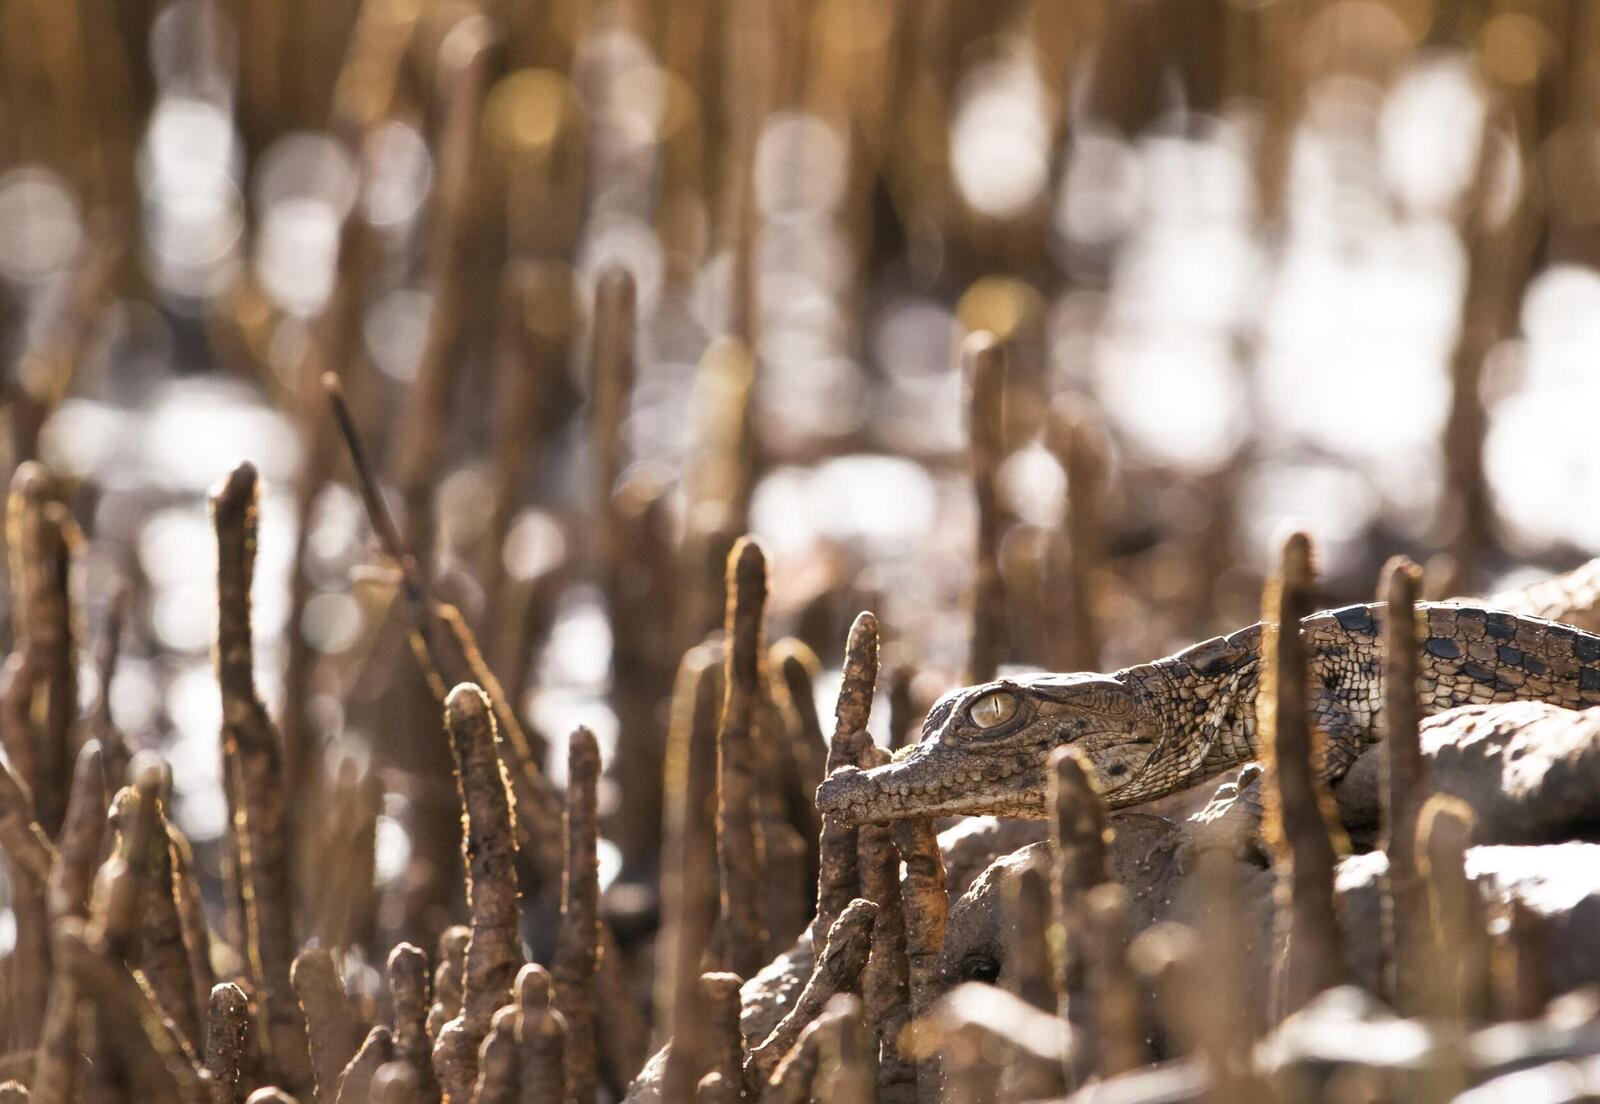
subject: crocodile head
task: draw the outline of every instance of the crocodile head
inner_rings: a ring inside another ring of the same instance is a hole
[[[991,815],[1042,820],[1047,814],[1047,765],[1052,749],[1070,743],[1086,754],[1109,801],[1135,779],[1154,751],[1156,730],[1143,703],[1129,687],[1115,677],[1085,674],[1003,679],[946,694],[929,713],[920,742],[899,752],[889,763],[866,771],[851,766],[834,771],[816,792],[819,810],[846,825],[932,815]]]

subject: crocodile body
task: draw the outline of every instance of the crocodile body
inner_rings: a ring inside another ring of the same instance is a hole
[[[1071,743],[1087,754],[1111,808],[1125,807],[1174,793],[1257,757],[1255,709],[1262,628],[1259,624],[1193,646],[1169,657],[1106,675],[1070,674],[1003,679],[946,694],[929,713],[921,741],[879,768],[838,770],[824,782],[817,795],[820,810],[846,824],[929,815],[968,814],[1040,819],[1046,815],[1046,764],[1053,748]],[[1535,699],[1575,709],[1600,704],[1600,636],[1552,621],[1462,603],[1419,605],[1418,616],[1425,623],[1418,690],[1425,715],[1468,704]],[[1376,717],[1383,697],[1381,651],[1382,604],[1367,604],[1314,614],[1300,622],[1311,663],[1311,707],[1326,779],[1338,779],[1377,733]]]

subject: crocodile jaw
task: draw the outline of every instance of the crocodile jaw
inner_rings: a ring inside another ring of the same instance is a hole
[[[1044,766],[1032,756],[973,756],[934,744],[920,744],[902,758],[869,770],[847,767],[834,771],[819,787],[816,798],[820,812],[846,826],[927,816],[985,814],[1024,819],[1044,819],[1046,815]]]

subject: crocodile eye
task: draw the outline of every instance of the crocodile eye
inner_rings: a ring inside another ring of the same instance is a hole
[[[1016,714],[1019,705],[1014,694],[1004,690],[995,690],[976,700],[968,709],[968,715],[972,723],[980,729],[990,729],[1006,723]]]

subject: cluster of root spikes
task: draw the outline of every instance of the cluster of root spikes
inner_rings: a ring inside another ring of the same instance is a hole
[[[37,466],[20,469],[9,506],[20,639],[0,706],[9,767],[0,774],[0,838],[12,872],[18,943],[5,968],[23,1047],[3,1056],[1,1100],[65,1101],[580,1104],[621,1096],[653,1046],[636,994],[654,989],[653,1091],[664,1101],[1019,1101],[1144,1075],[1152,1083],[1119,1099],[1157,1100],[1201,1068],[1208,1101],[1284,1097],[1251,1067],[1252,1022],[1235,997],[1227,864],[1201,863],[1211,906],[1195,929],[1160,923],[1130,943],[1127,894],[1108,877],[1106,814],[1089,767],[1066,748],[1052,760],[1053,846],[1048,870],[1027,871],[1009,905],[1015,938],[1003,987],[952,987],[938,972],[949,902],[935,825],[927,819],[848,827],[820,817],[806,795],[825,771],[887,760],[866,731],[878,673],[879,624],[864,611],[850,629],[831,737],[807,704],[816,660],[763,640],[768,564],[758,542],[740,538],[727,558],[725,632],[685,654],[674,691],[665,761],[664,870],[652,982],[628,977],[601,906],[597,853],[600,747],[586,728],[571,733],[564,796],[547,781],[463,619],[432,593],[375,491],[350,415],[333,385],[328,396],[350,445],[379,539],[400,569],[417,655],[439,697],[437,736],[449,743],[461,816],[466,925],[448,927],[432,949],[401,942],[382,957],[383,989],[355,992],[344,978],[354,955],[341,918],[372,885],[371,829],[352,800],[324,813],[330,847],[316,910],[294,910],[281,742],[254,684],[250,598],[260,490],[254,468],[241,464],[212,493],[220,599],[215,669],[223,703],[220,755],[229,810],[222,923],[207,920],[188,842],[167,816],[169,771],[153,752],[130,753],[101,705],[75,716],[66,552],[79,537]],[[1494,950],[1461,863],[1473,815],[1448,797],[1421,804],[1414,619],[1387,618],[1388,997],[1401,1011],[1467,1020],[1539,1005],[1538,939],[1516,937]],[[1268,633],[1262,711],[1267,837],[1279,877],[1278,920],[1288,952],[1274,967],[1272,1006],[1280,1018],[1346,981],[1333,897],[1336,824],[1325,815],[1306,710],[1304,646],[1297,633]],[[757,1039],[741,1031],[741,987],[805,932],[813,965],[774,1026]],[[1292,623],[1313,608],[1311,542],[1295,534],[1266,596],[1266,621]],[[560,891],[548,963],[527,960],[519,868]],[[1385,572],[1382,595],[1398,609],[1417,601],[1417,570],[1398,562]],[[800,912],[795,872],[814,878],[815,915]],[[1459,1075],[1442,1067],[1428,1072],[1443,1092]],[[108,682],[117,653],[104,646],[100,674]],[[1156,1045],[1182,1063],[1152,1066]]]

